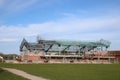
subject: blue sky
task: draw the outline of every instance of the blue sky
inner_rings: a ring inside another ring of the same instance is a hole
[[[22,40],[24,38],[31,42],[36,42],[36,36],[39,35],[44,39],[58,39],[77,40],[82,40],[82,41],[86,40],[91,41],[91,40],[96,41],[101,39],[109,40],[111,43],[110,50],[120,50],[120,4],[120,0],[11,0],[0,0],[0,52],[7,53],[20,53],[19,51],[19,47]]]

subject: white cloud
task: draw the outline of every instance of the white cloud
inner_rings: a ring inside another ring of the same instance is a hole
[[[17,39],[9,38],[3,38],[5,39],[0,39],[0,42],[13,42],[17,41]]]
[[[30,24],[26,26],[20,25],[7,26],[5,25],[0,26],[0,30],[1,34],[0,35],[0,39],[11,38],[21,38],[26,37],[37,36],[39,33],[42,37],[42,35],[46,35],[46,36],[48,35],[52,37],[52,35],[59,35],[62,39],[62,36],[72,35],[73,38],[74,36],[75,35],[80,35],[80,38],[84,38],[84,36],[88,38],[89,37],[93,37],[93,39],[98,38],[96,37],[100,38],[104,37],[102,38],[106,37],[105,38],[117,36],[116,37],[120,34],[120,18],[118,17],[113,17],[115,18],[109,17],[99,18],[85,19],[81,19],[74,17],[76,18],[71,17],[73,18],[61,19],[62,20],[48,22],[36,24]],[[113,31],[108,31],[111,30]],[[97,31],[99,32],[96,32]]]

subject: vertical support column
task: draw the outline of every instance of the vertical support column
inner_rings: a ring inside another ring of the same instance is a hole
[[[102,45],[100,50],[103,51],[103,48]]]
[[[78,46],[78,54],[80,57],[80,46]]]
[[[59,53],[58,51],[58,56],[59,56],[60,56],[61,52],[61,45],[58,45]],[[58,58],[58,62],[60,58],[58,57]]]
[[[63,63],[65,63],[65,58],[63,56]]]
[[[20,53],[21,57],[22,62],[23,60],[23,52]]]
[[[119,62],[118,57],[117,59],[117,65]]]
[[[23,57],[23,61],[25,61],[25,57],[26,51],[23,51],[22,55]]]
[[[82,58],[85,59],[85,46],[82,47],[83,51]]]
[[[110,58],[109,56],[108,63],[110,63]]]
[[[49,63],[51,63],[51,53],[49,53]]]
[[[107,52],[107,48],[108,50],[107,46],[105,51]]]
[[[112,62],[111,61],[111,57],[110,59],[111,55],[111,54],[107,52],[107,48],[106,47],[106,52],[108,55],[108,63]]]
[[[37,64],[39,61],[39,51],[37,51]]]
[[[29,60],[29,51],[27,51],[27,56],[28,54],[27,59],[27,63]]]
[[[98,47],[97,49],[98,59],[98,63],[100,63],[100,55],[99,57],[100,53],[100,49]]]
[[[85,55],[87,56],[84,56],[88,59],[89,58],[88,47],[86,45],[85,50]]]
[[[98,55],[98,63],[100,63],[100,57]]]
[[[78,59],[76,54],[76,61],[79,61],[81,56],[80,53],[80,49],[81,49],[79,45],[78,48]]]
[[[58,49],[59,47],[59,56],[61,52],[61,45],[59,45]]]

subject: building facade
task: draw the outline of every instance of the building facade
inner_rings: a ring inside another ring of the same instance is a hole
[[[22,41],[20,46],[21,56],[21,61],[26,62],[33,62],[46,63],[50,62],[48,63],[74,63],[72,62],[77,63],[101,63],[105,62],[107,63],[111,61],[109,60],[113,58],[113,56],[109,56],[108,53],[107,49],[110,47],[110,42],[102,39],[99,41],[73,41],[57,40],[44,40],[40,39],[35,43],[28,42],[26,39],[22,39],[24,40]]]
[[[111,59],[111,62],[114,63],[120,63],[120,50],[109,50],[108,52],[109,56],[114,57],[114,59]]]

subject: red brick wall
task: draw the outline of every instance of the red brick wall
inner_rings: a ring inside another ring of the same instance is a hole
[[[33,56],[29,55],[25,55],[24,58],[24,60],[28,60],[35,61],[41,60],[41,57],[40,56],[36,56],[32,55]]]
[[[115,56],[115,58],[120,58],[120,50],[115,50],[117,51],[108,51],[109,56],[110,55]]]

